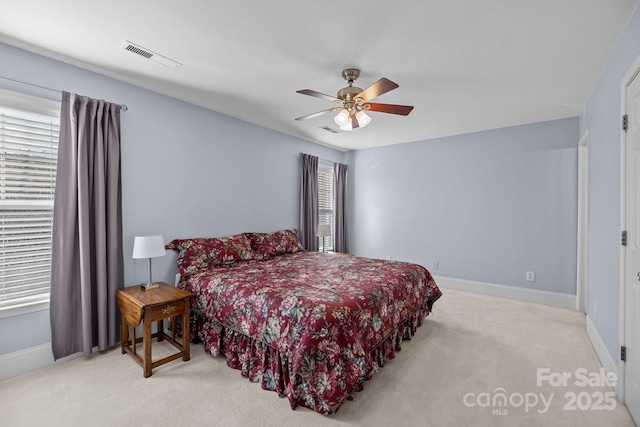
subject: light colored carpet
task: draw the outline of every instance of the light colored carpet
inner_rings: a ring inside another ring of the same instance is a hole
[[[445,289],[444,294],[413,340],[404,343],[396,358],[388,362],[353,400],[345,403],[335,415],[323,416],[303,408],[291,410],[288,401],[240,376],[239,371],[228,368],[224,359],[205,354],[202,345],[192,346],[192,360],[186,363],[179,360],[155,369],[152,377],[145,379],[140,366],[118,348],[88,357],[81,357],[0,383],[0,425],[5,426],[283,426],[387,426],[634,426],[625,406],[616,401],[602,401],[600,406],[613,408],[600,410],[590,409],[611,387],[581,386],[575,370],[581,369],[590,374],[598,374],[600,365],[586,335],[584,315],[568,310]],[[565,385],[551,386],[547,380],[537,385],[537,368],[548,368],[552,376],[565,372],[572,374]],[[154,343],[154,361],[167,352],[166,343]],[[492,404],[492,398],[502,391],[507,397],[506,407]],[[571,411],[571,395],[579,397]],[[540,397],[550,403],[547,411]]]

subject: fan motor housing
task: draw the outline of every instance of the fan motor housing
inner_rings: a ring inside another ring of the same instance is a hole
[[[337,92],[337,96],[336,97],[343,100],[352,100],[359,94],[364,90],[360,88],[353,86],[349,86],[341,89]]]

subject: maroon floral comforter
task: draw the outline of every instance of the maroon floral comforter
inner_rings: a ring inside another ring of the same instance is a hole
[[[302,251],[259,261],[247,261],[197,272],[181,281],[180,286],[194,293],[192,331],[205,345],[205,349],[214,356],[225,355],[229,366],[239,370],[252,381],[261,383],[263,388],[276,391],[289,399],[292,408],[302,405],[323,414],[332,413],[386,360],[394,357],[403,339],[410,339],[430,311],[431,306],[441,293],[428,271],[417,264]]]

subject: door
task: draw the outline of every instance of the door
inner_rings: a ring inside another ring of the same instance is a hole
[[[626,348],[626,362],[624,368],[624,399],[635,421],[640,423],[640,77],[637,72],[626,88],[626,113],[628,117],[628,127],[625,135],[626,141],[626,163],[625,190],[626,206],[625,210],[628,239],[625,255],[624,318],[624,344]]]

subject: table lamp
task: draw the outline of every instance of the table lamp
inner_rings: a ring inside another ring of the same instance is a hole
[[[151,259],[157,257],[164,256],[166,253],[162,235],[150,235],[148,236],[135,236],[132,258],[137,259],[141,259],[148,258],[147,283],[142,285],[144,289],[150,289],[160,286],[152,282],[152,272]]]
[[[326,252],[325,237],[331,236],[331,229],[329,224],[319,224],[317,228],[317,237],[322,237],[323,248],[323,252]]]

